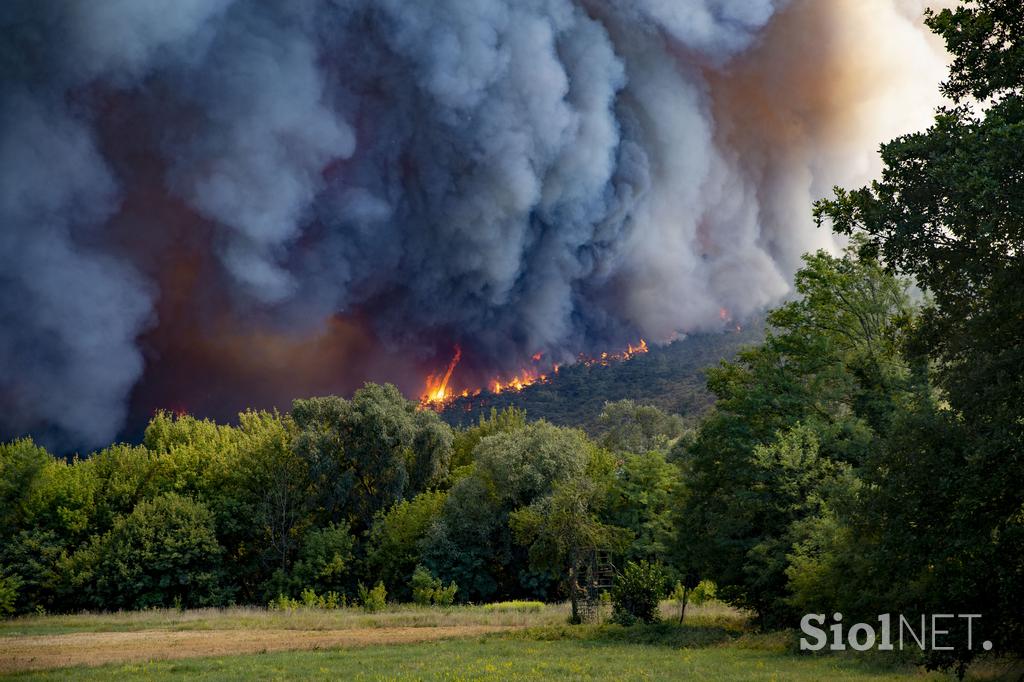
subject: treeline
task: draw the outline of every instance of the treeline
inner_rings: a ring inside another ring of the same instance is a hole
[[[609,530],[608,537],[628,558],[662,560],[673,540],[670,520],[680,472],[664,458],[668,444],[682,432],[677,418],[624,401],[606,407],[604,442],[595,442],[580,431],[527,420],[521,411],[495,413],[472,428],[454,431],[433,412],[420,410],[391,386],[366,385],[349,400],[333,397],[298,400],[288,414],[245,412],[235,427],[162,412],[151,419],[141,445],[118,445],[67,463],[26,439],[0,446],[0,578],[9,597],[0,606],[14,613],[267,603],[282,596],[296,598],[307,591],[355,602],[361,587],[381,582],[391,599],[411,600],[416,579],[455,585],[459,601],[565,598],[564,581],[570,548],[550,548],[555,539],[545,526],[552,504],[581,492]]]

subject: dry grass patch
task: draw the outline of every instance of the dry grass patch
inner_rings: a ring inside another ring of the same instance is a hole
[[[569,612],[566,604],[553,604],[534,611],[501,610],[495,611],[479,606],[434,607],[410,605],[396,605],[377,613],[368,613],[356,608],[329,610],[299,608],[293,611],[276,611],[255,607],[240,607],[179,611],[172,609],[157,609],[144,611],[43,616],[26,616],[0,622],[0,638],[31,635],[64,634],[78,632],[115,632],[149,630],[323,630],[409,627],[499,626],[508,627],[537,626],[564,622]]]
[[[464,637],[472,637],[509,630],[515,626],[475,625],[462,625],[443,627],[389,627],[336,630],[250,630],[184,631],[148,630],[129,632],[109,632],[17,637],[6,639],[0,652],[0,673],[58,668],[72,666],[94,666],[112,663],[133,663],[201,657],[408,643]]]

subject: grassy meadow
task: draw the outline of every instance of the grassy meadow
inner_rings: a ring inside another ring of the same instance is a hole
[[[568,605],[531,605],[432,607],[394,606],[375,614],[355,609],[274,611],[256,608],[168,610],[58,616],[27,616],[0,622],[0,674],[16,679],[65,680],[170,680],[184,677],[215,680],[334,679],[397,680],[620,679],[787,680],[945,680],[950,676],[922,671],[911,662],[872,655],[797,655],[794,632],[753,633],[743,612],[715,603],[689,608],[685,626],[678,626],[674,604],[664,602],[661,623],[627,628],[611,624],[567,626]],[[973,679],[995,679],[1004,671],[976,669]]]

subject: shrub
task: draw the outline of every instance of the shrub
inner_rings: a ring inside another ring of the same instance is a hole
[[[410,585],[414,603],[421,605],[428,605],[433,604],[441,606],[449,606],[454,602],[454,598],[458,588],[454,580],[446,587],[425,568],[421,565],[416,567],[412,577]]]
[[[335,591],[329,591],[321,597],[322,603],[322,608],[331,610],[346,607],[346,599],[344,595],[339,595],[339,593]]]
[[[386,590],[383,582],[378,582],[373,588],[368,590],[362,583],[358,583],[358,592],[360,604],[364,610],[371,613],[383,610],[386,605]]]
[[[456,583],[452,580],[447,587],[440,586],[440,580],[439,585],[434,594],[434,604],[440,606],[450,606],[454,603],[455,595],[458,589]]]
[[[429,570],[421,565],[416,567],[411,580],[411,588],[413,601],[417,604],[422,605],[431,605],[435,591],[441,584],[440,580],[433,577]]]
[[[0,617],[5,617],[14,613],[18,592],[21,582],[17,576],[4,576],[0,575]]]
[[[268,609],[274,611],[293,611],[300,608],[332,610],[346,606],[346,598],[335,591],[329,591],[321,595],[317,594],[315,590],[307,587],[301,593],[299,599],[294,599],[282,594],[271,600],[268,605]]]
[[[716,586],[714,582],[704,579],[693,590],[689,598],[690,603],[697,606],[716,600]]]
[[[617,575],[611,593],[613,608],[612,620],[623,625],[631,625],[637,622],[652,623],[657,621],[659,602],[665,591],[665,575],[660,565],[643,561],[636,563],[631,561],[626,564],[622,573]]]
[[[272,611],[293,611],[299,608],[301,604],[298,600],[293,599],[283,594],[279,594],[276,598],[272,599],[268,604],[268,609]]]
[[[173,493],[167,493],[153,499],[140,501],[130,514],[116,519],[112,530],[89,549],[96,562],[95,570],[97,606],[108,609],[118,608],[131,609],[168,606],[178,603],[188,608],[218,604],[221,599],[218,571],[222,549],[215,537],[213,516],[202,503]]]
[[[303,606],[307,608],[323,608],[323,598],[316,594],[315,590],[307,587],[300,593],[300,600]]]

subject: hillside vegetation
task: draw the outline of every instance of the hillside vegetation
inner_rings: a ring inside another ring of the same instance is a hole
[[[744,323],[741,328],[718,333],[694,334],[661,346],[652,345],[648,353],[635,356],[626,361],[612,361],[608,365],[579,363],[563,367],[546,382],[530,385],[519,391],[507,391],[500,394],[484,393],[479,396],[454,400],[442,413],[443,419],[454,426],[471,426],[494,409],[500,411],[512,407],[525,410],[530,419],[545,419],[555,424],[580,427],[590,431],[597,422],[605,403],[628,399],[637,403],[655,406],[667,413],[682,415],[691,425],[714,403],[714,395],[707,389],[705,369],[724,360],[732,360],[741,347],[760,342],[764,334],[764,318],[756,318]]]

